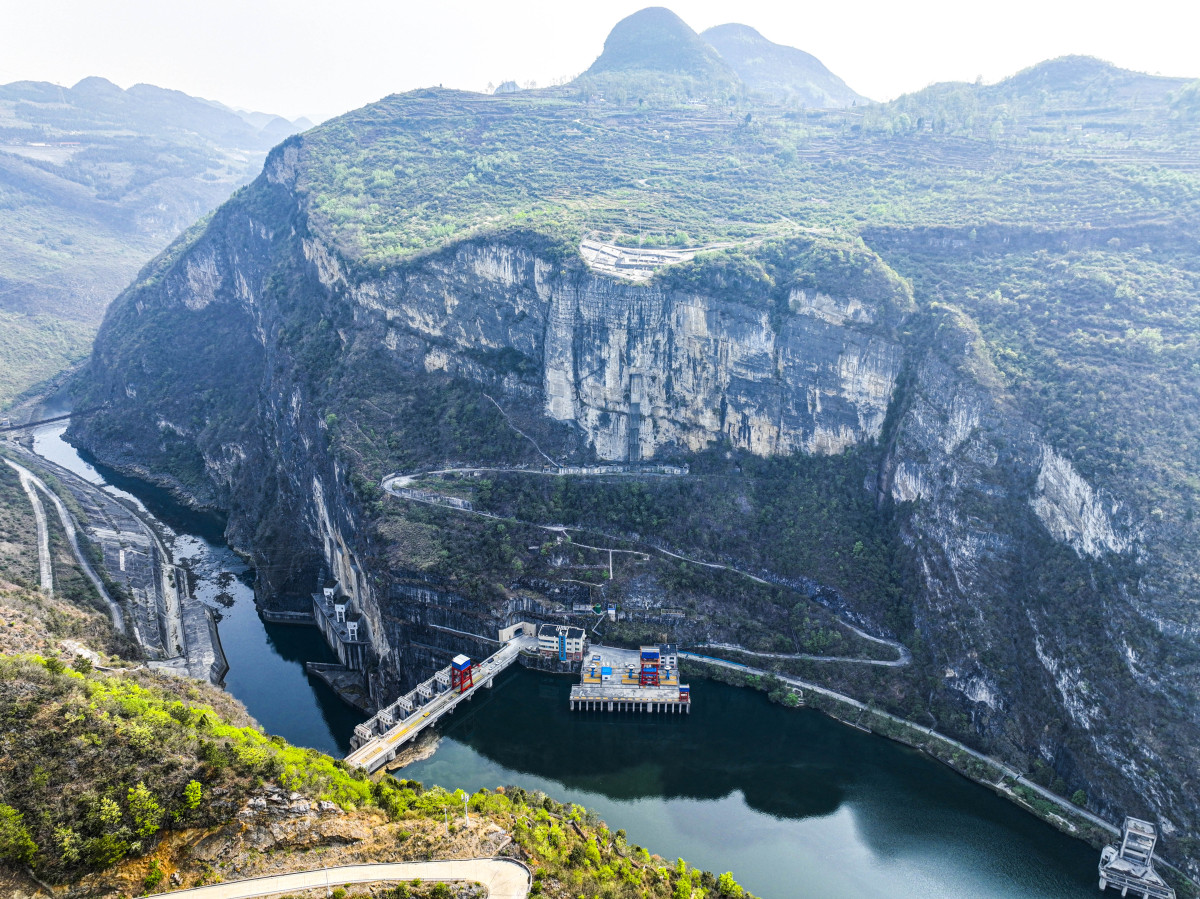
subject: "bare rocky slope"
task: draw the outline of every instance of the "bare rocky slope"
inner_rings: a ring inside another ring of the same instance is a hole
[[[1112,276],[1022,297],[1027,258],[1053,274],[1103,258],[1175,260],[1192,238],[1181,223],[1078,222],[1050,228],[980,222],[977,230],[789,231],[677,264],[637,285],[588,269],[567,226],[542,227],[529,211],[414,252],[380,255],[373,222],[412,211],[351,204],[352,190],[370,181],[345,167],[346,133],[373,147],[414,137],[439,154],[433,119],[457,103],[469,118],[482,100],[435,92],[384,103],[274,149],[260,178],[148,267],[110,310],[77,401],[105,408],[73,425],[73,436],[104,461],[171,486],[191,502],[228,511],[230,540],[256,558],[262,602],[302,608],[320,572],[336,578],[371,638],[370,695],[383,702],[449,650],[485,651],[498,628],[524,618],[561,620],[578,601],[609,598],[634,614],[611,635],[730,642],[786,653],[852,640],[830,612],[912,649],[912,665],[889,668],[818,663],[797,670],[993,752],[1114,820],[1127,811],[1158,820],[1175,859],[1195,858],[1198,716],[1195,605],[1180,548],[1194,539],[1193,517],[1146,483],[1168,484],[1154,403],[1116,405],[1106,422],[1124,462],[1110,469],[1098,431],[1062,430],[1097,413],[1058,415],[1063,403],[1114,402],[1102,368],[1093,391],[1055,392],[1098,356],[1077,348],[1096,321],[1063,332],[1072,315],[1114,316]],[[689,476],[612,480],[493,473],[442,483],[505,521],[397,500],[379,490],[384,474],[459,466],[544,468],[555,462],[687,463]],[[1172,324],[1160,317],[1155,335],[1106,325],[1107,345],[1170,386]],[[574,525],[577,544],[639,548],[606,580],[595,558],[532,524]],[[1146,311],[1187,292],[1147,263],[1140,286]],[[421,160],[403,148],[374,160],[381,193]],[[660,548],[758,573],[766,585],[655,554]],[[1046,344],[1067,333],[1051,361],[1030,334],[1028,318],[1057,296],[1073,301],[1036,319]],[[870,144],[866,172],[915,150]],[[501,190],[540,191],[537,171],[497,179]],[[473,182],[463,177],[437,203],[447,218]],[[583,135],[568,99],[548,95],[566,128]],[[1129,421],[1151,421],[1138,447],[1122,443]],[[964,167],[991,190],[994,172],[973,162]],[[687,140],[689,122],[672,119],[672,144]],[[717,127],[711,115],[693,125],[709,139]],[[646,111],[634,111],[638,133],[647,134]],[[504,127],[500,113],[479,129]],[[402,101],[413,115],[391,118]]]

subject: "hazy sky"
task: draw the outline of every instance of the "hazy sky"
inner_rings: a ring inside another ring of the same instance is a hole
[[[0,24],[0,82],[28,79],[72,84],[86,75],[102,75],[124,87],[145,81],[238,106],[288,115],[331,116],[395,92],[436,84],[478,90],[506,79],[544,84],[576,75],[591,64],[614,22],[648,4],[634,0],[589,3],[536,0],[338,0],[4,0]],[[1094,55],[1140,71],[1200,78],[1200,3],[1195,0],[1143,0],[1118,4],[1103,0],[1009,0],[989,3],[960,0],[879,0],[809,3],[784,0],[679,0],[668,5],[697,31],[732,20],[754,26],[768,38],[813,53],[857,91],[882,100],[944,80],[996,80],[1046,58],[1072,53]]]

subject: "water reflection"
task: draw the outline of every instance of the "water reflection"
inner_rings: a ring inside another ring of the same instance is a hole
[[[517,670],[503,677],[492,700],[456,713],[435,756],[406,768],[404,776],[469,789],[515,783],[595,808],[613,827],[668,857],[680,855],[705,868],[736,871],[746,886],[763,896],[912,897],[1091,897],[1095,854],[920,753],[840,725],[813,711],[785,711],[758,694],[704,681],[691,715],[685,717],[570,713],[567,698],[570,681]]]

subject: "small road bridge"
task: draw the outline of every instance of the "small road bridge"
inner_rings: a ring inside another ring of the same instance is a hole
[[[9,418],[0,418],[0,433],[23,431],[29,430],[44,425],[68,420],[85,416],[105,408],[107,404],[93,407],[37,420],[16,424],[12,423]]]
[[[537,640],[534,635],[517,635],[486,660],[475,665],[463,655],[408,693],[381,710],[365,723],[356,726],[351,742],[352,751],[346,758],[347,763],[373,772],[395,759],[398,751],[446,714],[451,713],[462,701],[471,699],[477,690],[491,687],[496,676],[515,662],[522,650],[536,650]]]

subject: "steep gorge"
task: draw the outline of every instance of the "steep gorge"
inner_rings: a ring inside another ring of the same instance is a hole
[[[866,677],[820,668],[820,676],[1002,755],[1034,772],[1046,768],[1112,818],[1124,811],[1153,815],[1168,833],[1196,834],[1200,816],[1191,784],[1200,737],[1186,651],[1161,639],[1161,628],[1138,604],[1143,527],[1133,512],[1086,479],[1046,439],[1012,395],[975,323],[958,309],[918,296],[864,243],[824,236],[789,238],[667,269],[646,285],[620,282],[588,270],[570,246],[529,230],[472,237],[392,265],[368,264],[339,248],[306,196],[304,144],[293,139],[273,152],[262,177],[146,269],[106,318],[80,402],[105,408],[74,425],[74,436],[104,461],[171,486],[192,502],[228,511],[230,542],[255,556],[262,602],[282,605],[308,594],[321,568],[332,571],[365,620],[378,662],[370,677],[378,701],[430,662],[429,647],[464,645],[444,629],[484,635],[562,599],[551,571],[488,570],[484,585],[448,580],[441,572],[467,560],[459,545],[429,535],[445,522],[428,512],[396,513],[377,488],[387,471],[444,465],[543,465],[532,445],[504,429],[473,433],[497,416],[481,397],[498,400],[559,461],[667,459],[722,469],[725,484],[756,459],[857,458],[870,474],[853,486],[894,526],[903,560],[918,573],[899,617],[854,585],[856,557],[847,546],[819,548],[850,566],[834,591],[841,610],[868,628],[913,645],[914,668]],[[710,601],[678,623],[678,637],[721,636],[700,612],[736,613]],[[673,593],[661,570],[623,583],[624,595]],[[429,443],[391,439],[412,434],[418,417],[438,418]],[[450,558],[421,565],[422,540]],[[737,499],[755,513],[751,483]]]

